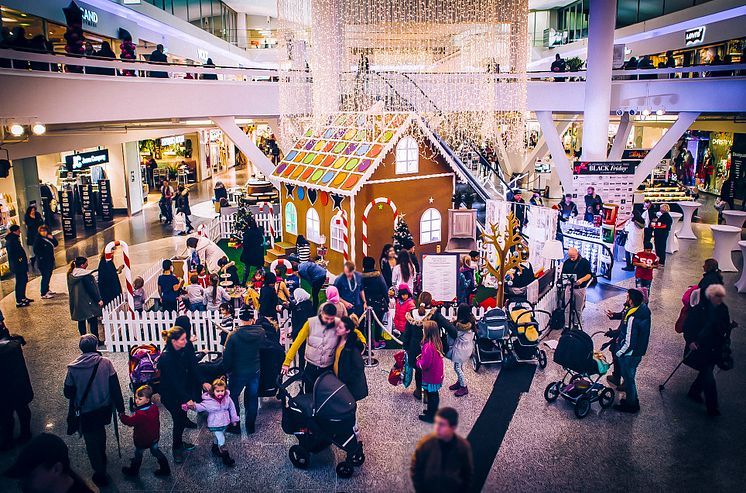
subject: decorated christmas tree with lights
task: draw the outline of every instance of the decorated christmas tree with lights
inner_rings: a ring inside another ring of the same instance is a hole
[[[394,248],[397,253],[402,249],[404,244],[414,242],[413,237],[410,231],[407,223],[404,218],[404,213],[400,213],[397,218],[394,230],[393,239]]]

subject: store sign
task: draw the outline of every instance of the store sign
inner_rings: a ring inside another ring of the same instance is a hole
[[[209,57],[208,51],[204,49],[198,48],[197,51],[197,58],[204,63],[206,63]]]
[[[65,157],[66,164],[69,170],[78,170],[89,167],[93,165],[107,163],[109,162],[109,154],[108,149],[98,149],[98,150],[75,154],[69,155]]]
[[[642,160],[647,156],[650,151],[649,149],[624,149],[622,156],[622,160]]]
[[[544,47],[551,47],[560,45],[568,43],[569,31],[564,30],[562,31],[558,31],[552,28],[543,30],[543,41]]]
[[[170,137],[162,138],[160,139],[161,145],[162,146],[166,146],[178,144],[181,144],[185,142],[185,138],[184,134],[179,136]]]
[[[97,27],[98,23],[98,14],[96,11],[87,9],[87,8],[80,7],[82,14],[83,24],[90,27]]]
[[[210,130],[209,133],[209,141],[212,142],[216,141],[221,140],[222,136],[222,131],[220,130]]]
[[[703,43],[704,41],[706,26],[702,26],[685,31],[685,46],[691,46]]]
[[[633,175],[640,161],[603,161],[599,162],[576,162],[573,167],[575,175]]]

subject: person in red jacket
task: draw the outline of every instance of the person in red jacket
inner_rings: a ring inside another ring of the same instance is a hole
[[[163,452],[159,449],[160,429],[159,412],[157,406],[151,402],[153,390],[149,385],[143,385],[136,390],[134,400],[136,409],[134,414],[129,416],[124,413],[119,414],[120,419],[125,425],[134,427],[133,436],[135,448],[135,457],[131,460],[131,464],[122,468],[122,472],[127,476],[134,477],[138,476],[145,450],[149,449],[152,455],[158,460],[159,468],[153,473],[157,476],[169,476],[171,471],[168,461]]]

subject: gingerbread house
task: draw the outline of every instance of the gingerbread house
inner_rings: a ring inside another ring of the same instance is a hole
[[[325,125],[308,129],[273,171],[271,178],[281,183],[281,208],[284,246],[294,245],[298,235],[304,235],[312,245],[312,256],[322,244],[327,248],[326,258],[330,272],[340,273],[346,259],[361,263],[363,257],[368,255],[378,259],[385,244],[391,243],[395,221],[403,213],[415,241],[418,254],[439,252],[445,248],[448,238],[448,211],[451,206],[456,179],[465,179],[444,146],[417,114],[406,112],[375,114],[355,112],[333,114]]]

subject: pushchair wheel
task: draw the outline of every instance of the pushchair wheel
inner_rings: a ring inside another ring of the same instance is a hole
[[[479,370],[481,366],[481,365],[476,356],[477,355],[472,355],[471,360],[472,367],[475,373],[477,373]]]
[[[615,393],[613,389],[606,387],[601,392],[599,395],[599,402],[602,408],[606,409],[611,407],[614,402],[615,397]]]
[[[310,453],[305,449],[299,445],[293,445],[289,450],[288,454],[290,459],[292,463],[296,468],[303,469],[307,469],[310,464]]]
[[[545,388],[544,395],[545,399],[550,403],[555,401],[558,399],[560,392],[559,385],[561,384],[558,382],[552,382]]]
[[[352,455],[349,462],[355,467],[359,467],[363,465],[365,461],[365,456],[364,451],[360,450],[352,454]]]
[[[547,360],[547,355],[545,351],[543,350],[539,350],[537,354],[538,364],[541,369],[542,369],[546,368],[548,359]]]
[[[354,470],[354,466],[348,462],[344,461],[339,463],[336,467],[336,472],[338,477],[345,479],[350,478],[353,474]]]
[[[574,411],[577,418],[581,419],[588,415],[590,411],[591,407],[591,400],[587,397],[580,397],[577,401],[575,405]]]

